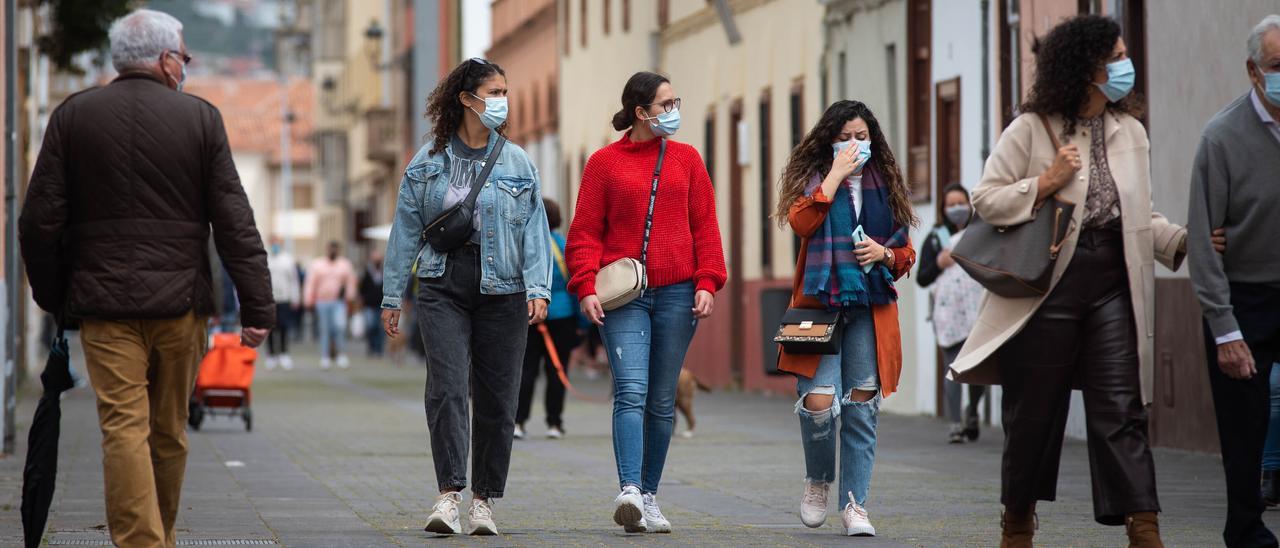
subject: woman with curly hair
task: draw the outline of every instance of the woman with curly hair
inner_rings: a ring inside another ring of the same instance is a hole
[[[787,221],[802,241],[793,282],[791,308],[841,310],[843,317],[840,353],[831,355],[780,353],[778,369],[797,375],[797,404],[806,468],[806,484],[799,515],[806,526],[816,528],[826,523],[829,487],[836,478],[836,446],[839,439],[840,471],[839,496],[844,536],[875,536],[866,508],[875,450],[877,417],[881,399],[895,392],[901,369],[901,345],[894,282],[909,272],[916,258],[907,231],[919,223],[910,206],[905,182],[872,110],[861,102],[844,100],[833,104],[793,151],[781,179],[776,220]]]
[[[544,320],[550,298],[552,267],[548,225],[537,172],[525,151],[503,138],[507,108],[507,80],[500,66],[475,57],[456,67],[434,90],[428,100],[427,115],[433,122],[433,140],[419,150],[404,172],[385,260],[382,317],[384,330],[391,339],[399,334],[401,298],[416,263],[419,286],[416,303],[420,334],[428,351],[425,403],[434,467],[440,493],[425,530],[442,534],[460,534],[461,490],[467,486],[467,449],[473,450],[469,532],[478,535],[498,534],[492,515],[492,500],[503,496],[510,459],[527,327]],[[455,208],[472,209],[471,223],[459,222],[464,237],[446,244],[437,238],[429,243],[424,227],[439,227],[445,215],[465,215]],[[468,402],[474,411],[469,425]]]
[[[1161,546],[1154,466],[1147,436],[1146,404],[1151,401],[1154,321],[1153,266],[1155,259],[1176,271],[1185,255],[1185,230],[1152,211],[1148,139],[1132,89],[1135,73],[1116,21],[1088,14],[1065,20],[1034,45],[1037,75],[1022,113],[1004,131],[972,196],[976,212],[990,225],[1011,226],[1029,222],[1049,197],[1076,204],[1071,228],[1055,264],[1050,291],[1044,297],[1008,298],[990,294],[982,304],[978,320],[951,372],[961,382],[1003,385],[1003,423],[1006,436],[1002,469],[1002,546],[1032,546],[1038,500],[1054,500],[1063,435],[1073,386],[1083,391],[1096,522],[1106,525],[1125,525],[1131,546]],[[1054,136],[1065,146],[1054,150]]]

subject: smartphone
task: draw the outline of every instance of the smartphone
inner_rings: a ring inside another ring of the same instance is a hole
[[[864,240],[868,239],[861,225],[855,227],[852,233],[852,237],[855,244]],[[862,266],[864,273],[869,273],[871,269],[875,266],[874,262],[863,265]]]

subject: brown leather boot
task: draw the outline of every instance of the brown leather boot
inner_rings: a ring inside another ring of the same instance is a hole
[[[1006,509],[1002,516],[1002,531],[1000,548],[1032,548],[1032,541],[1034,533],[1038,526],[1034,505],[1023,512],[1017,512]]]
[[[1159,533],[1158,519],[1156,512],[1138,512],[1126,516],[1126,531],[1130,540],[1129,548],[1164,548]]]

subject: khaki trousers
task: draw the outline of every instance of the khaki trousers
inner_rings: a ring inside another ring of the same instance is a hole
[[[207,349],[207,320],[190,313],[180,318],[161,320],[84,320],[81,334],[88,373],[95,391],[101,429],[107,518],[113,543],[121,547],[175,547],[175,523],[188,453],[185,425],[198,364]]]

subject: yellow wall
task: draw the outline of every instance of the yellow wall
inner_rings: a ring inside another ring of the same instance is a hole
[[[582,23],[580,7],[581,0],[559,0],[557,8],[558,39],[556,45],[559,57],[560,84],[558,92],[560,153],[568,172],[567,183],[569,200],[564,209],[566,221],[571,218],[580,182],[582,159],[621,136],[611,126],[612,115],[620,108],[621,91],[627,79],[636,71],[656,69],[650,50],[650,35],[657,27],[656,1],[650,0],[631,1],[630,30],[622,31],[622,0],[611,0],[610,33],[606,36],[603,31],[602,3],[598,1],[588,1],[587,26],[588,30],[587,47],[583,48],[580,37]],[[571,39],[568,52],[563,48],[566,31]],[[569,26],[565,26],[565,9],[569,14]]]
[[[769,219],[776,201],[776,182],[791,150],[789,97],[794,82],[803,82],[803,127],[807,130],[821,114],[819,68],[822,56],[822,7],[813,0],[741,0],[729,2],[743,40],[732,46],[713,7],[696,2],[673,2],[673,21],[662,34],[661,65],[683,102],[681,130],[674,139],[695,145],[705,156],[705,121],[709,112],[715,111],[715,151],[713,181],[716,185],[717,207],[727,256],[742,252],[743,280],[790,276],[794,267],[792,235]],[[740,146],[746,149],[748,163],[743,168],[742,250],[730,249],[730,171],[736,159],[730,158],[730,108],[740,98],[748,135]],[[769,202],[761,204],[760,187],[761,181],[759,100],[766,88],[771,96]],[[773,232],[771,267],[762,266],[762,224],[767,224]],[[691,11],[689,6],[703,6]]]

